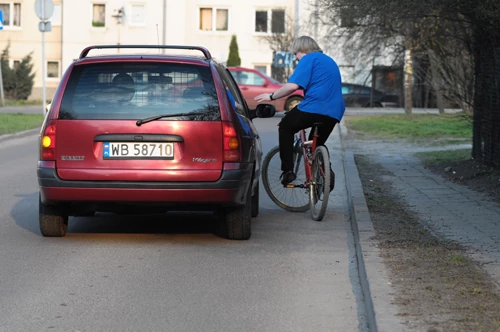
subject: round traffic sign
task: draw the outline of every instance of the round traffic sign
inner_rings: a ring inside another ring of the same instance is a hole
[[[35,11],[40,20],[44,21],[49,19],[51,18],[54,10],[54,5],[52,0],[36,0],[35,5]]]

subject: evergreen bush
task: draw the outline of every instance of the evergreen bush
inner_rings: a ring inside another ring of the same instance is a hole
[[[231,39],[229,50],[229,54],[228,59],[226,65],[229,67],[240,66],[241,64],[241,60],[239,56],[238,46],[237,42],[236,35],[233,35]]]

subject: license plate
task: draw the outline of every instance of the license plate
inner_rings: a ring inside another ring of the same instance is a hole
[[[104,142],[103,157],[106,159],[120,158],[121,159],[145,159],[149,158],[154,159],[174,159],[174,143],[147,143],[111,142]]]

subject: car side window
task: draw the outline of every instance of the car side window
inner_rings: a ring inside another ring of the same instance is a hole
[[[230,69],[230,72],[232,75],[234,79],[237,83],[238,84],[242,84],[241,82],[241,78],[242,72],[240,71],[231,71]]]
[[[366,95],[370,95],[371,93],[371,88],[365,87],[363,87],[362,90],[361,94]]]
[[[251,72],[241,72],[239,85],[240,84],[253,85],[260,86],[264,85],[264,79],[259,75],[255,73]]]
[[[233,79],[230,77],[231,73],[226,69],[226,70],[216,67],[221,77],[223,83],[227,91],[229,91],[236,103],[236,112],[242,115],[247,116],[245,109],[245,103],[243,99],[240,94],[239,90],[236,85]]]
[[[362,93],[362,89],[358,86],[354,86],[356,87],[353,87],[353,94],[354,94],[358,95]]]
[[[349,86],[342,86],[342,94],[345,95],[350,93],[351,91],[349,90],[351,90]]]

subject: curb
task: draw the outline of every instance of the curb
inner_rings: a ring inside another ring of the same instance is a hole
[[[0,135],[0,142],[1,142],[13,139],[26,137],[32,135],[38,134],[40,132],[40,128],[34,128],[36,129],[32,129],[11,134]]]
[[[342,137],[347,134],[347,129],[342,121],[340,126],[341,132],[341,142],[344,158],[344,165],[347,196],[349,208],[351,225],[356,249],[356,254],[360,283],[365,303],[365,310],[369,331],[390,331],[394,329],[403,322],[397,316],[398,312],[397,308],[394,304],[393,290],[382,258],[380,256],[380,251],[378,247],[378,243],[375,239],[375,232],[366,201],[358,171],[354,158],[354,152],[346,152],[342,143]]]
[[[354,238],[354,242],[356,249],[357,264],[361,288],[365,305],[365,312],[369,331],[377,332],[379,327],[377,323],[374,304],[371,291],[369,278],[364,260],[365,253],[368,248],[362,241],[373,239],[374,232],[368,209],[360,183],[359,176],[354,159],[354,154],[350,152],[348,153],[344,152],[344,168],[345,172],[347,196],[352,231]],[[364,224],[360,228],[358,223]],[[359,231],[363,231],[362,235]]]

